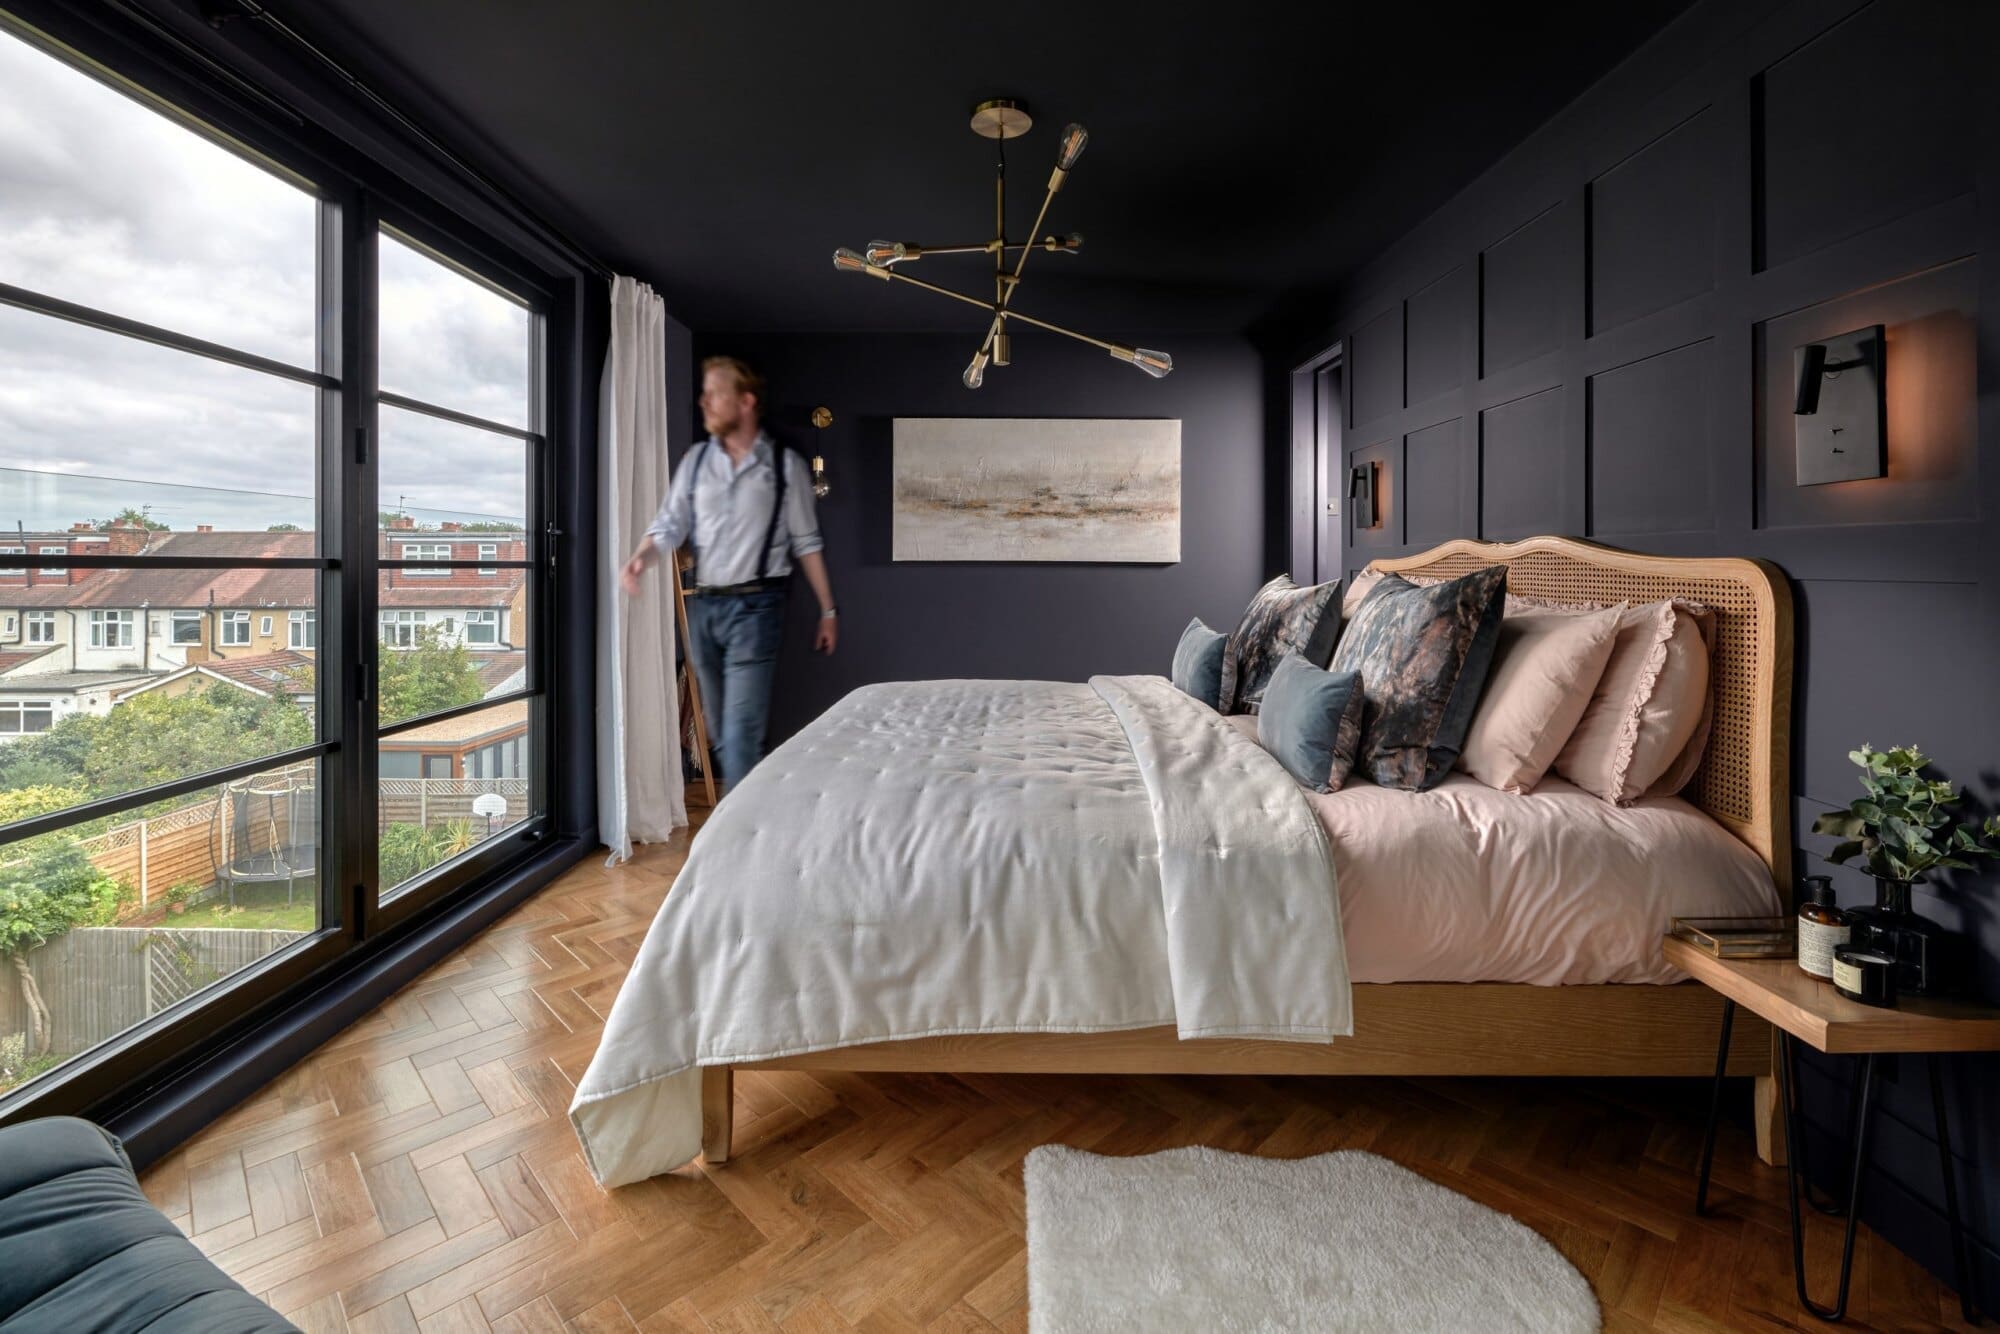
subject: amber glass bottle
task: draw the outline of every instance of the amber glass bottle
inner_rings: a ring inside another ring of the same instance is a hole
[[[1804,879],[1804,890],[1798,912],[1797,933],[1797,961],[1802,970],[1817,978],[1831,979],[1834,949],[1848,943],[1850,935],[1848,915],[1837,905],[1830,876],[1811,876]]]

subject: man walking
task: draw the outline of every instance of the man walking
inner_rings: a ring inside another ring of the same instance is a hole
[[[705,358],[700,402],[708,438],[690,451],[643,540],[621,571],[621,587],[635,597],[647,566],[668,557],[685,541],[693,539],[697,594],[689,599],[689,656],[699,682],[710,743],[717,756],[724,790],[732,790],[764,755],[768,711],[790,577],[795,559],[818,600],[821,611],[814,647],[830,655],[836,647],[838,622],[817,526],[810,473],[803,459],[761,429],[763,378],[735,357]]]

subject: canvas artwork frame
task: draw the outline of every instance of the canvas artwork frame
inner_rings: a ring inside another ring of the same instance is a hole
[[[1174,563],[1180,560],[1181,476],[1181,423],[1179,419],[952,418],[894,418],[893,423],[892,559],[898,562],[1013,562]]]

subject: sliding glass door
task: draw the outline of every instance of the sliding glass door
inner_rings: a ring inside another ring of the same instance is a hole
[[[283,998],[319,969],[525,854],[549,829],[546,722],[547,304],[531,273],[495,261],[485,240],[400,214],[355,179],[303,152],[259,152],[0,13],[0,1115],[45,1098],[75,1107],[192,1051],[252,1005]]]

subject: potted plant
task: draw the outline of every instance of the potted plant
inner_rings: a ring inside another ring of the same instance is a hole
[[[163,894],[167,912],[171,915],[184,915],[190,904],[203,892],[204,886],[192,881],[186,881],[175,884]]]
[[[1951,812],[1964,794],[1950,782],[1923,777],[1929,758],[1912,745],[1877,751],[1866,744],[1848,757],[1861,768],[1865,795],[1843,810],[1824,813],[1814,821],[1813,831],[1841,839],[1825,858],[1840,866],[1858,859],[1877,884],[1876,904],[1850,912],[1855,944],[1870,944],[1897,959],[1899,988],[1916,993],[1945,989],[1950,968],[1943,957],[1949,932],[1912,909],[1911,888],[1936,869],[1973,869],[1975,858],[2000,857],[2000,815],[1976,824],[1959,822]]]

